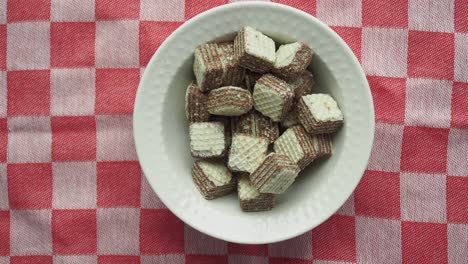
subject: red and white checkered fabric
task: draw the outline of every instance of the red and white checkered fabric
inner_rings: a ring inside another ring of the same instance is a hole
[[[213,239],[188,227],[170,213],[154,194],[143,176],[136,158],[132,137],[132,112],[135,93],[142,71],[154,52],[167,36],[187,19],[205,10],[229,2],[221,0],[0,0],[0,264],[13,263],[161,263],[214,263],[300,263],[332,264],[345,263],[441,263],[468,264],[468,0],[277,0],[303,10],[331,25],[352,48],[364,67],[373,93],[377,119],[375,144],[367,171],[354,194],[338,213],[312,231],[288,241],[269,245],[246,246]]]

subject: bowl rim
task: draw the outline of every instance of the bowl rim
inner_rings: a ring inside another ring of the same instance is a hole
[[[225,12],[232,8],[242,6],[246,8],[253,7],[275,7],[283,9],[296,15],[306,17],[328,32],[333,39],[340,47],[344,49],[353,66],[357,68],[360,74],[358,78],[362,80],[365,85],[364,89],[368,96],[369,110],[367,114],[371,116],[369,125],[370,145],[371,146],[365,154],[366,159],[365,163],[368,164],[374,140],[375,126],[375,115],[372,94],[364,71],[360,63],[350,48],[346,43],[334,30],[314,16],[296,8],[282,4],[270,2],[254,2],[239,2],[222,5],[203,12],[186,21],[168,36],[153,55],[147,65],[145,72],[142,77],[136,94],[133,117],[133,130],[134,140],[137,156],[143,172],[146,178],[146,170],[141,161],[141,157],[145,155],[142,151],[137,137],[138,123],[138,109],[142,100],[142,86],[147,80],[151,78],[146,72],[156,67],[156,62],[161,55],[161,50],[165,50],[168,45],[177,34],[182,31],[192,23],[218,12]],[[263,244],[279,242],[296,237],[309,231],[326,221],[336,212],[336,210],[324,216],[318,225],[311,225],[298,230],[280,238],[261,240],[237,240],[218,234],[212,232],[194,225],[190,222],[190,218],[184,217],[168,206],[169,210],[186,224],[195,229],[210,236],[230,242],[246,244]],[[347,199],[351,196],[362,178],[367,166],[363,166],[355,185],[350,188],[345,200],[340,203],[341,207]],[[150,184],[151,188],[158,196],[163,203],[167,205],[164,195],[160,195],[154,185]]]

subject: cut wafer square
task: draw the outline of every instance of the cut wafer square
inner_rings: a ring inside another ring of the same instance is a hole
[[[227,152],[227,144],[225,134],[224,124],[220,122],[201,122],[197,123],[191,123],[189,128],[190,140],[191,153],[193,157],[202,158],[216,158],[223,157]]]
[[[329,94],[313,94],[311,95],[303,96],[299,102],[298,108],[299,120],[308,133],[315,134],[334,133],[343,125],[343,115],[336,102]]]
[[[304,43],[298,42],[289,44],[281,45],[276,53],[276,57],[273,71],[275,75],[283,79],[288,80],[292,80],[299,77],[306,69],[312,61],[313,51],[309,46]]]
[[[265,193],[261,193],[254,187],[249,179],[248,174],[244,174],[239,177],[237,188],[240,201],[240,206],[243,211],[247,212],[251,212],[266,211],[270,210],[274,207],[276,200],[275,194]]]
[[[215,115],[230,116],[238,116],[246,113],[251,110],[253,103],[251,93],[247,90],[239,87],[231,86],[226,86],[213,90],[209,93],[208,98],[207,104],[208,112]]]
[[[209,43],[198,46],[195,50],[194,55],[194,60],[193,69],[199,88],[204,92],[220,87],[222,85],[224,76],[223,64],[221,60],[221,50],[217,43]]]
[[[288,129],[275,141],[274,146],[274,152],[287,155],[290,159],[298,165],[301,170],[308,166],[311,162],[317,158],[318,154],[318,150],[315,149],[313,140],[312,139],[302,126],[295,126]]]
[[[275,51],[275,43],[273,40],[262,33],[248,26],[242,29],[237,35],[234,41],[235,54],[240,66],[252,71],[261,73],[265,73],[271,70],[274,65],[276,56]]]
[[[205,122],[209,121],[210,115],[207,108],[207,101],[208,97],[204,94],[202,92],[196,84],[197,83],[191,83],[188,87],[186,91],[185,102],[185,108],[186,116],[189,122]]]
[[[264,115],[271,118],[274,122],[280,122],[292,108],[292,106],[294,95],[289,84],[286,82],[270,74],[267,74],[263,76],[256,82],[253,94],[254,106],[256,110],[260,112]]]
[[[282,193],[287,190],[294,181],[300,171],[300,169],[297,164],[290,159],[286,154],[271,153],[265,157],[265,158],[255,170],[251,173],[250,178],[253,184],[259,192],[264,193],[271,193],[278,194]]]
[[[210,117],[210,121],[213,122],[220,122],[224,124],[225,139],[226,141],[227,149],[229,149],[231,144],[232,138],[232,121],[230,117],[223,116],[211,115]]]
[[[315,135],[311,135],[314,145],[315,150],[317,150],[317,157],[329,157],[331,156],[333,152],[332,137],[330,134],[317,134]]]
[[[233,171],[246,172],[250,173],[257,168],[257,167],[262,161],[266,155],[268,148],[268,139],[261,137],[256,137],[244,134],[234,134],[232,140],[231,147],[229,153],[228,167]]]
[[[256,111],[252,111],[244,115],[232,119],[232,133],[241,133],[249,135],[256,137],[263,137],[267,139],[269,143],[273,143],[277,139],[279,135],[279,131],[278,124],[274,122],[269,118],[264,116]]]
[[[239,66],[239,62],[236,58],[234,51],[234,42],[223,42],[218,44],[221,54],[221,60],[223,67],[224,74],[222,86],[240,86],[243,82],[245,73],[245,69]]]
[[[192,168],[192,177],[194,182],[198,189],[205,199],[209,200],[217,198],[225,195],[230,193],[235,190],[236,184],[235,178],[224,164],[218,162],[204,161],[200,160],[195,162]]]

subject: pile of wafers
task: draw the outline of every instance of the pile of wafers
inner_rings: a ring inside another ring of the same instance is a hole
[[[193,68],[196,80],[187,87],[185,102],[186,115],[190,125],[189,130],[191,155],[197,159],[192,168],[193,181],[205,199],[215,199],[237,190],[241,209],[248,212],[269,210],[274,207],[277,194],[283,193],[293,184],[299,173],[316,159],[328,157],[332,155],[332,135],[343,125],[343,115],[335,100],[329,94],[313,94],[314,76],[307,68],[311,63],[313,55],[312,49],[304,43],[298,42],[282,45],[277,50],[274,40],[253,28],[245,26],[236,36],[233,42],[209,43],[198,46],[195,51]]]

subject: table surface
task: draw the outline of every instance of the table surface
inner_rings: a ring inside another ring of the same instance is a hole
[[[376,111],[375,145],[365,175],[353,195],[339,211],[321,226],[297,238],[276,244],[251,246],[229,243],[206,236],[185,225],[166,208],[151,190],[139,167],[132,138],[132,110],[138,82],[151,56],[169,34],[189,18],[205,10],[229,2],[221,0],[0,0],[0,263],[235,263],[314,263],[318,264],[359,263],[468,263],[468,0],[398,0],[390,1],[368,0],[282,0],[276,1],[296,7],[317,17],[332,27],[350,46],[363,65],[371,87]]]

